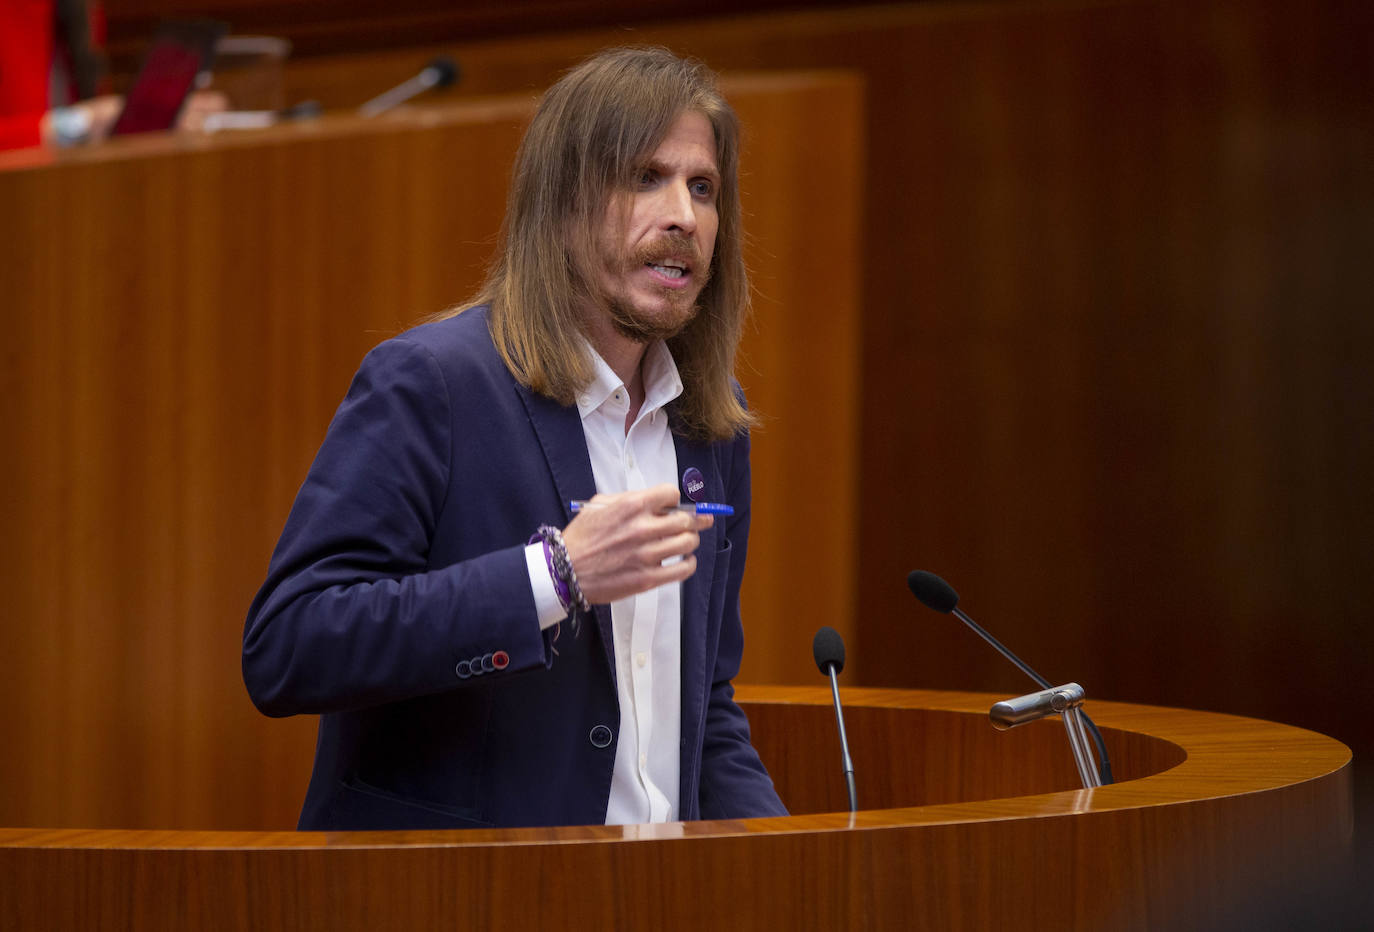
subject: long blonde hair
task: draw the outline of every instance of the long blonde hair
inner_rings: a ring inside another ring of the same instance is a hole
[[[733,381],[735,353],[751,300],[743,257],[738,175],[739,130],[736,116],[717,89],[714,74],[700,62],[682,59],[663,48],[626,47],[603,51],[571,70],[545,94],[516,156],[500,247],[481,290],[473,300],[440,315],[451,316],[469,305],[489,304],[489,325],[497,349],[513,375],[532,390],[568,405],[592,379],[592,366],[580,340],[581,310],[595,301],[596,227],[614,196],[624,192],[633,172],[655,150],[681,113],[701,112],[713,126],[720,183],[717,202],[718,226],[710,278],[699,296],[699,313],[668,343],[685,388],[673,407],[675,428],[698,440],[728,440],[754,422],[737,395]]]

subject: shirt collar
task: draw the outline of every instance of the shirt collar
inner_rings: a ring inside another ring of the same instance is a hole
[[[640,412],[642,416],[653,413],[681,395],[683,387],[677,367],[667,346],[662,340],[656,340],[647,347],[642,366],[645,391],[645,400]],[[620,379],[588,341],[586,348],[593,363],[593,379],[578,395],[579,414],[584,419],[619,394],[622,409],[628,408],[628,390]]]

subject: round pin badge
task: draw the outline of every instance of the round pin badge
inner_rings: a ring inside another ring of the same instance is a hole
[[[687,497],[694,502],[702,502],[705,496],[705,487],[704,476],[697,467],[689,467],[682,476],[682,487]]]

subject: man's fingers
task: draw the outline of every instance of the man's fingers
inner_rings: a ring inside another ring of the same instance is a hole
[[[680,560],[665,566],[661,566],[656,572],[661,574],[661,578],[656,582],[654,586],[683,581],[690,577],[696,571],[697,561],[695,553],[689,553]]]
[[[684,556],[695,552],[699,546],[700,540],[699,535],[693,530],[661,539],[646,545],[642,550],[645,565],[661,564],[664,560],[677,556]]]
[[[675,509],[659,515],[646,516],[644,527],[649,536],[659,536],[690,531],[698,533],[713,525],[713,516],[696,514],[692,512]]]
[[[687,579],[696,571],[697,563],[694,554],[701,544],[700,533],[714,525],[714,517],[679,508],[680,496],[675,486],[664,484],[647,489],[621,493],[599,494],[563,530],[564,540],[585,595],[594,602],[607,602]]]
[[[665,483],[644,489],[640,492],[631,494],[642,495],[646,506],[651,510],[661,512],[676,507],[680,500],[678,490],[672,485]]]

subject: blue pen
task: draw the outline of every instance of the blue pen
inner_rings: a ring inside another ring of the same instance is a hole
[[[728,516],[735,514],[732,505],[721,503],[699,502],[684,502],[677,506],[679,510],[705,514]],[[586,500],[576,500],[569,503],[572,513],[577,513],[589,504]]]

